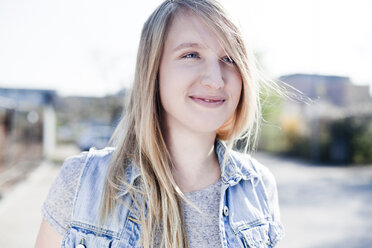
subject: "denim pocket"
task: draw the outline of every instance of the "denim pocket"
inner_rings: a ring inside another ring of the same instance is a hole
[[[99,234],[92,232],[92,231],[80,228],[74,228],[74,227],[69,229],[67,233],[66,233],[62,242],[62,246],[60,247],[67,248],[76,247],[80,244],[83,244],[88,248],[92,247],[109,248],[117,246],[115,244],[118,242],[117,239],[112,237],[108,235]]]
[[[279,240],[281,240],[284,235],[283,227],[280,223],[274,222],[265,223],[245,229],[242,229],[240,232],[243,238],[244,247],[249,248],[269,248],[274,247]]]
[[[270,247],[271,243],[269,233],[269,226],[268,224],[264,224],[262,225],[256,226],[246,229],[244,229],[240,231],[243,237],[243,242],[245,247],[248,248],[265,248]]]

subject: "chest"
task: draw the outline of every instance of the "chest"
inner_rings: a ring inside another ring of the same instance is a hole
[[[219,188],[220,192],[206,200],[208,204],[202,204],[204,216],[199,214],[194,208],[185,207],[185,219],[188,231],[189,244],[195,246],[201,243],[197,240],[206,240],[202,237],[209,233],[208,247],[218,247],[214,245],[218,243],[220,247],[254,247],[259,248],[272,247],[276,240],[281,234],[277,223],[273,222],[270,215],[270,205],[265,194],[264,187],[258,185],[254,186],[249,180],[231,187],[223,183]],[[76,247],[80,244],[84,244],[85,248],[92,247],[104,247],[119,248],[140,247],[141,227],[138,221],[138,217],[130,211],[128,207],[122,205],[117,208],[115,215],[119,218],[112,218],[101,228],[91,216],[98,216],[97,209],[90,209],[87,205],[84,213],[89,213],[90,216],[75,215],[70,227],[63,240],[62,247]],[[131,208],[136,208],[129,195],[126,195],[124,201]],[[211,209],[204,209],[209,205]]]

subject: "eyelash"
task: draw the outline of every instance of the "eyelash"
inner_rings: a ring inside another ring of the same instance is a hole
[[[220,60],[226,63],[233,64],[235,64],[235,62],[231,57],[227,56],[220,59]]]
[[[196,52],[191,52],[189,53],[188,53],[182,56],[182,58],[189,59],[193,59],[200,58],[199,54]],[[234,66],[235,62],[231,57],[227,56],[224,56],[226,57],[222,57],[220,60],[225,63],[229,64],[233,64]]]
[[[199,58],[201,57],[197,54],[199,53],[193,52],[189,53],[188,53],[182,56],[182,58],[191,59]],[[189,57],[191,56],[196,56],[194,57]]]

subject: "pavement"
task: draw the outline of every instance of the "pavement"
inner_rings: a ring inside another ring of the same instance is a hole
[[[6,192],[0,202],[0,247],[9,248],[28,248],[33,247],[35,242],[41,220],[41,207],[43,202],[47,195],[50,186],[54,179],[57,175],[60,167],[48,162],[42,162],[25,180],[21,182],[12,189]]]
[[[286,237],[278,243],[278,248],[355,248],[365,248],[372,247],[372,183],[372,166],[336,167],[315,165],[288,159],[284,159],[263,154],[257,154],[253,157],[271,169],[277,180],[281,213],[281,218],[286,230]],[[42,162],[27,178],[5,194],[0,201],[0,247],[13,248],[33,247],[38,231],[41,218],[40,208],[54,179],[57,175],[60,167],[48,162]]]
[[[286,230],[286,235],[277,247],[282,248],[356,248],[372,248],[372,166],[329,166],[312,164],[290,159],[282,159],[258,153],[255,157],[272,171],[277,181],[281,213],[281,218]]]

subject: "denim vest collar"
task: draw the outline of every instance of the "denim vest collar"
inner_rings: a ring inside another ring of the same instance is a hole
[[[247,155],[235,152],[236,151],[229,150],[224,142],[216,139],[215,147],[220,166],[221,166],[221,174],[222,180],[225,184],[229,184],[229,186],[233,186],[237,184],[242,180],[252,180],[255,186],[259,180],[259,176],[257,172],[252,168],[254,168],[251,163],[251,159],[247,159]],[[224,156],[227,151],[227,156],[224,162]]]
[[[134,185],[136,179],[140,176],[140,172],[139,170],[133,161],[130,161],[130,165],[126,168],[125,172],[125,176],[126,182],[127,182],[131,185]],[[119,190],[118,195],[117,197],[126,195],[128,192],[128,188],[124,185],[121,186],[123,187]]]
[[[221,169],[221,175],[222,181],[230,186],[233,186],[239,183],[240,180],[252,180],[255,186],[259,182],[259,177],[258,173],[254,170],[250,160],[245,157],[244,159],[241,154],[234,151],[229,150],[224,142],[216,139],[215,144],[215,148]],[[135,181],[141,174],[138,168],[132,160],[125,173],[126,173],[125,177],[127,182],[131,185],[133,185]],[[119,191],[119,195],[124,195],[129,192],[125,186]],[[226,158],[224,162],[224,157],[226,152],[228,153]]]

